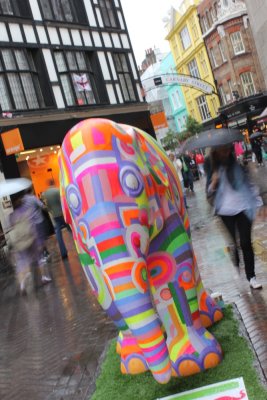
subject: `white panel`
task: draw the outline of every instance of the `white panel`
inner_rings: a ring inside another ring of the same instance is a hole
[[[73,39],[74,45],[78,46],[82,46],[82,42],[79,30],[73,30],[72,28],[71,33]]]
[[[116,7],[119,7],[119,4],[118,0],[115,0],[114,2]]]
[[[95,31],[92,32],[92,33],[95,46],[98,47],[102,47],[102,43],[101,42],[99,33]]]
[[[90,35],[88,31],[84,31],[83,29],[82,34],[84,42],[85,45],[88,46],[92,46],[92,43]]]
[[[141,88],[139,84],[136,84],[137,89],[139,97],[140,102],[144,102],[142,95],[142,93]]]
[[[99,9],[97,7],[96,11],[98,22],[100,27],[104,27],[104,26],[101,14]]]
[[[93,0],[94,4],[98,4],[98,0]]]
[[[84,0],[84,3],[87,15],[89,22],[89,26],[94,27],[96,27],[97,26],[93,11],[91,3],[91,0]]]
[[[116,98],[113,87],[111,84],[107,84],[106,87],[108,93],[110,104],[115,104],[117,103]]]
[[[7,31],[5,24],[1,22],[0,25],[0,35],[1,41],[9,41],[9,39]]]
[[[107,33],[102,33],[102,36],[104,41],[105,47],[112,47],[112,41],[111,43],[110,35]]]
[[[97,52],[102,71],[104,79],[106,80],[110,80],[111,79],[110,76],[107,63],[106,60],[104,52]]]
[[[37,43],[36,37],[32,26],[30,25],[23,25],[24,32],[26,37],[26,41],[29,43]]]
[[[42,20],[42,18],[38,4],[37,0],[29,0],[29,1],[31,8],[33,16],[34,19],[37,20]]]
[[[113,41],[115,47],[120,48],[121,48],[121,44],[120,43],[118,34],[114,33],[112,33],[112,37]]]
[[[108,53],[108,57],[110,65],[111,71],[112,71],[112,75],[114,80],[117,80],[117,75],[113,60],[111,53]]]
[[[120,24],[121,29],[125,29],[125,27],[122,15],[120,11],[118,11],[118,16]]]
[[[121,34],[121,39],[123,47],[123,48],[128,49],[130,48],[130,46],[127,35],[125,34]]]
[[[50,80],[51,82],[55,81],[59,81],[58,80],[54,64],[51,53],[49,49],[43,49],[42,51],[43,53]]]
[[[119,98],[119,102],[122,103],[124,102],[123,99],[121,91],[119,84],[116,84],[117,93]]]
[[[134,61],[131,53],[127,54],[129,55],[130,65],[131,63],[131,68],[133,73],[134,79],[138,79],[138,77],[134,63]]]
[[[22,34],[21,33],[20,26],[17,24],[10,23],[9,26],[11,34],[12,40],[14,42],[23,42]]]
[[[64,28],[60,28],[59,30],[60,30],[61,39],[63,44],[66,45],[71,45],[71,40],[68,29]]]
[[[64,100],[62,94],[61,90],[59,86],[53,86],[53,91],[57,106],[57,108],[65,108]]]
[[[42,44],[46,44],[48,43],[48,39],[44,28],[43,26],[37,26],[37,30],[39,38],[40,43]]]
[[[60,44],[59,38],[56,28],[50,27],[48,28],[48,32],[50,39],[51,43],[54,44]]]

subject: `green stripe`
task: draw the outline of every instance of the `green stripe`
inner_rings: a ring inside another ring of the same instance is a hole
[[[137,289],[128,289],[130,290],[123,291],[119,293],[116,293],[115,295],[115,299],[118,300],[122,299],[127,298],[133,295],[137,295],[135,294],[138,293]]]
[[[172,296],[174,302],[179,315],[180,319],[183,324],[185,324],[185,321],[184,316],[182,310],[180,306],[180,303],[175,289],[173,284],[171,283],[169,283],[168,286],[171,292]]]
[[[178,243],[176,240],[174,240],[170,243],[169,244],[166,249],[167,252],[174,253],[177,249],[177,247],[181,247],[182,246],[186,243],[188,242],[188,238],[187,234],[183,233],[185,234],[180,235]]]
[[[81,254],[79,254],[79,258],[82,265],[88,265],[93,264],[93,261],[89,254],[85,253]]]
[[[105,259],[106,258],[114,254],[119,254],[127,251],[126,247],[123,243],[123,245],[115,246],[105,251],[102,251],[101,254],[101,258]]]

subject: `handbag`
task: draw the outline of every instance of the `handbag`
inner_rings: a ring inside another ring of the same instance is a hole
[[[43,221],[43,225],[46,237],[48,237],[54,234],[55,232],[54,226],[52,222],[49,214],[47,210],[43,209],[42,208]]]

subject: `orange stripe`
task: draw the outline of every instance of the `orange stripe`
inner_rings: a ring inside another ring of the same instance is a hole
[[[133,268],[134,262],[130,262],[126,263],[122,263],[115,266],[109,267],[105,269],[110,274],[117,273],[121,271],[123,269],[124,271],[129,270],[131,270]]]
[[[134,283],[129,283],[127,284],[121,285],[114,287],[114,291],[115,293],[119,293],[124,291],[128,291],[126,290],[137,288],[132,284]]]
[[[97,246],[99,250],[100,251],[104,251],[110,249],[112,247],[121,245],[125,243],[125,242],[122,236],[118,236],[113,238],[112,237],[112,241],[111,239],[105,240],[100,243],[99,242]]]

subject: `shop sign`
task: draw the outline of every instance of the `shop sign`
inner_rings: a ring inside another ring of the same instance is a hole
[[[166,112],[162,111],[151,115],[151,119],[154,129],[157,130],[168,127],[168,124],[165,113]]]
[[[183,86],[188,86],[194,88],[203,92],[207,94],[211,94],[214,93],[214,87],[207,82],[203,80],[189,75],[177,74],[164,74],[157,77],[145,79],[142,82],[145,91],[150,90],[160,85],[170,85],[175,84]]]
[[[21,131],[17,128],[14,129],[6,132],[2,134],[1,133],[2,140],[5,150],[7,156],[9,155],[18,153],[24,150],[24,147],[21,136],[20,132]]]
[[[211,385],[206,386],[196,389],[188,391],[178,394],[162,398],[156,400],[211,400],[238,399],[249,400],[246,390],[243,378],[236,378],[236,379],[225,381]]]

